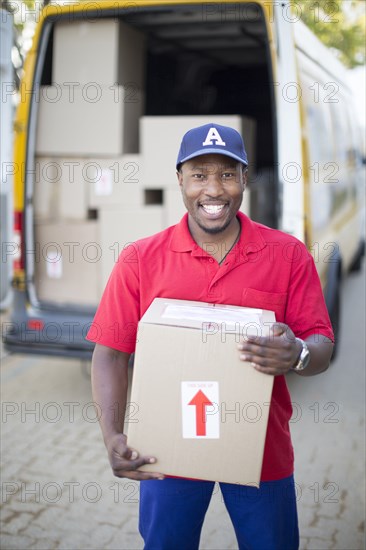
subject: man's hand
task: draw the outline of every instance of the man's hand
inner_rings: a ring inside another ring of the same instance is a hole
[[[268,337],[254,336],[247,336],[238,346],[240,352],[240,359],[251,363],[255,369],[261,372],[272,375],[284,375],[292,368],[301,352],[301,347],[294,334],[287,324],[279,323],[275,323],[271,329],[271,333]]]
[[[118,477],[124,477],[135,480],[160,479],[164,478],[163,474],[152,472],[139,471],[138,469],[145,464],[151,464],[156,462],[156,458],[147,456],[139,457],[138,452],[127,446],[127,439],[125,434],[115,434],[106,440],[106,445],[108,452],[109,459],[114,475]]]

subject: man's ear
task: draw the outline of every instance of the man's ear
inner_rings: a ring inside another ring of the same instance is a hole
[[[176,172],[177,177],[179,186],[182,187],[183,181],[183,176],[181,170],[180,170]]]
[[[248,170],[246,170],[242,172],[243,191],[245,191],[246,187],[247,187],[248,175]]]

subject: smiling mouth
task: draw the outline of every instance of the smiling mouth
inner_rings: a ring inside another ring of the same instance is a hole
[[[201,204],[202,209],[208,214],[211,215],[218,215],[222,212],[226,205],[227,204]]]

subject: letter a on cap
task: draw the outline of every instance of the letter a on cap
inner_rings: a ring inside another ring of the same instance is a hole
[[[205,140],[202,144],[203,146],[214,145],[214,140],[216,143],[216,145],[225,146],[226,144],[222,139],[217,129],[213,127],[208,131],[208,133]]]

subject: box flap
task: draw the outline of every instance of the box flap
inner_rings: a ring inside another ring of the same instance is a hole
[[[211,331],[216,329],[222,332],[231,332],[236,329],[241,330],[248,329],[247,334],[257,332],[257,328],[266,323],[272,320],[268,315],[266,310],[229,305],[163,298],[155,298],[150,306],[141,319],[140,324],[144,323],[171,326],[177,326],[195,329],[207,329],[209,325]]]

